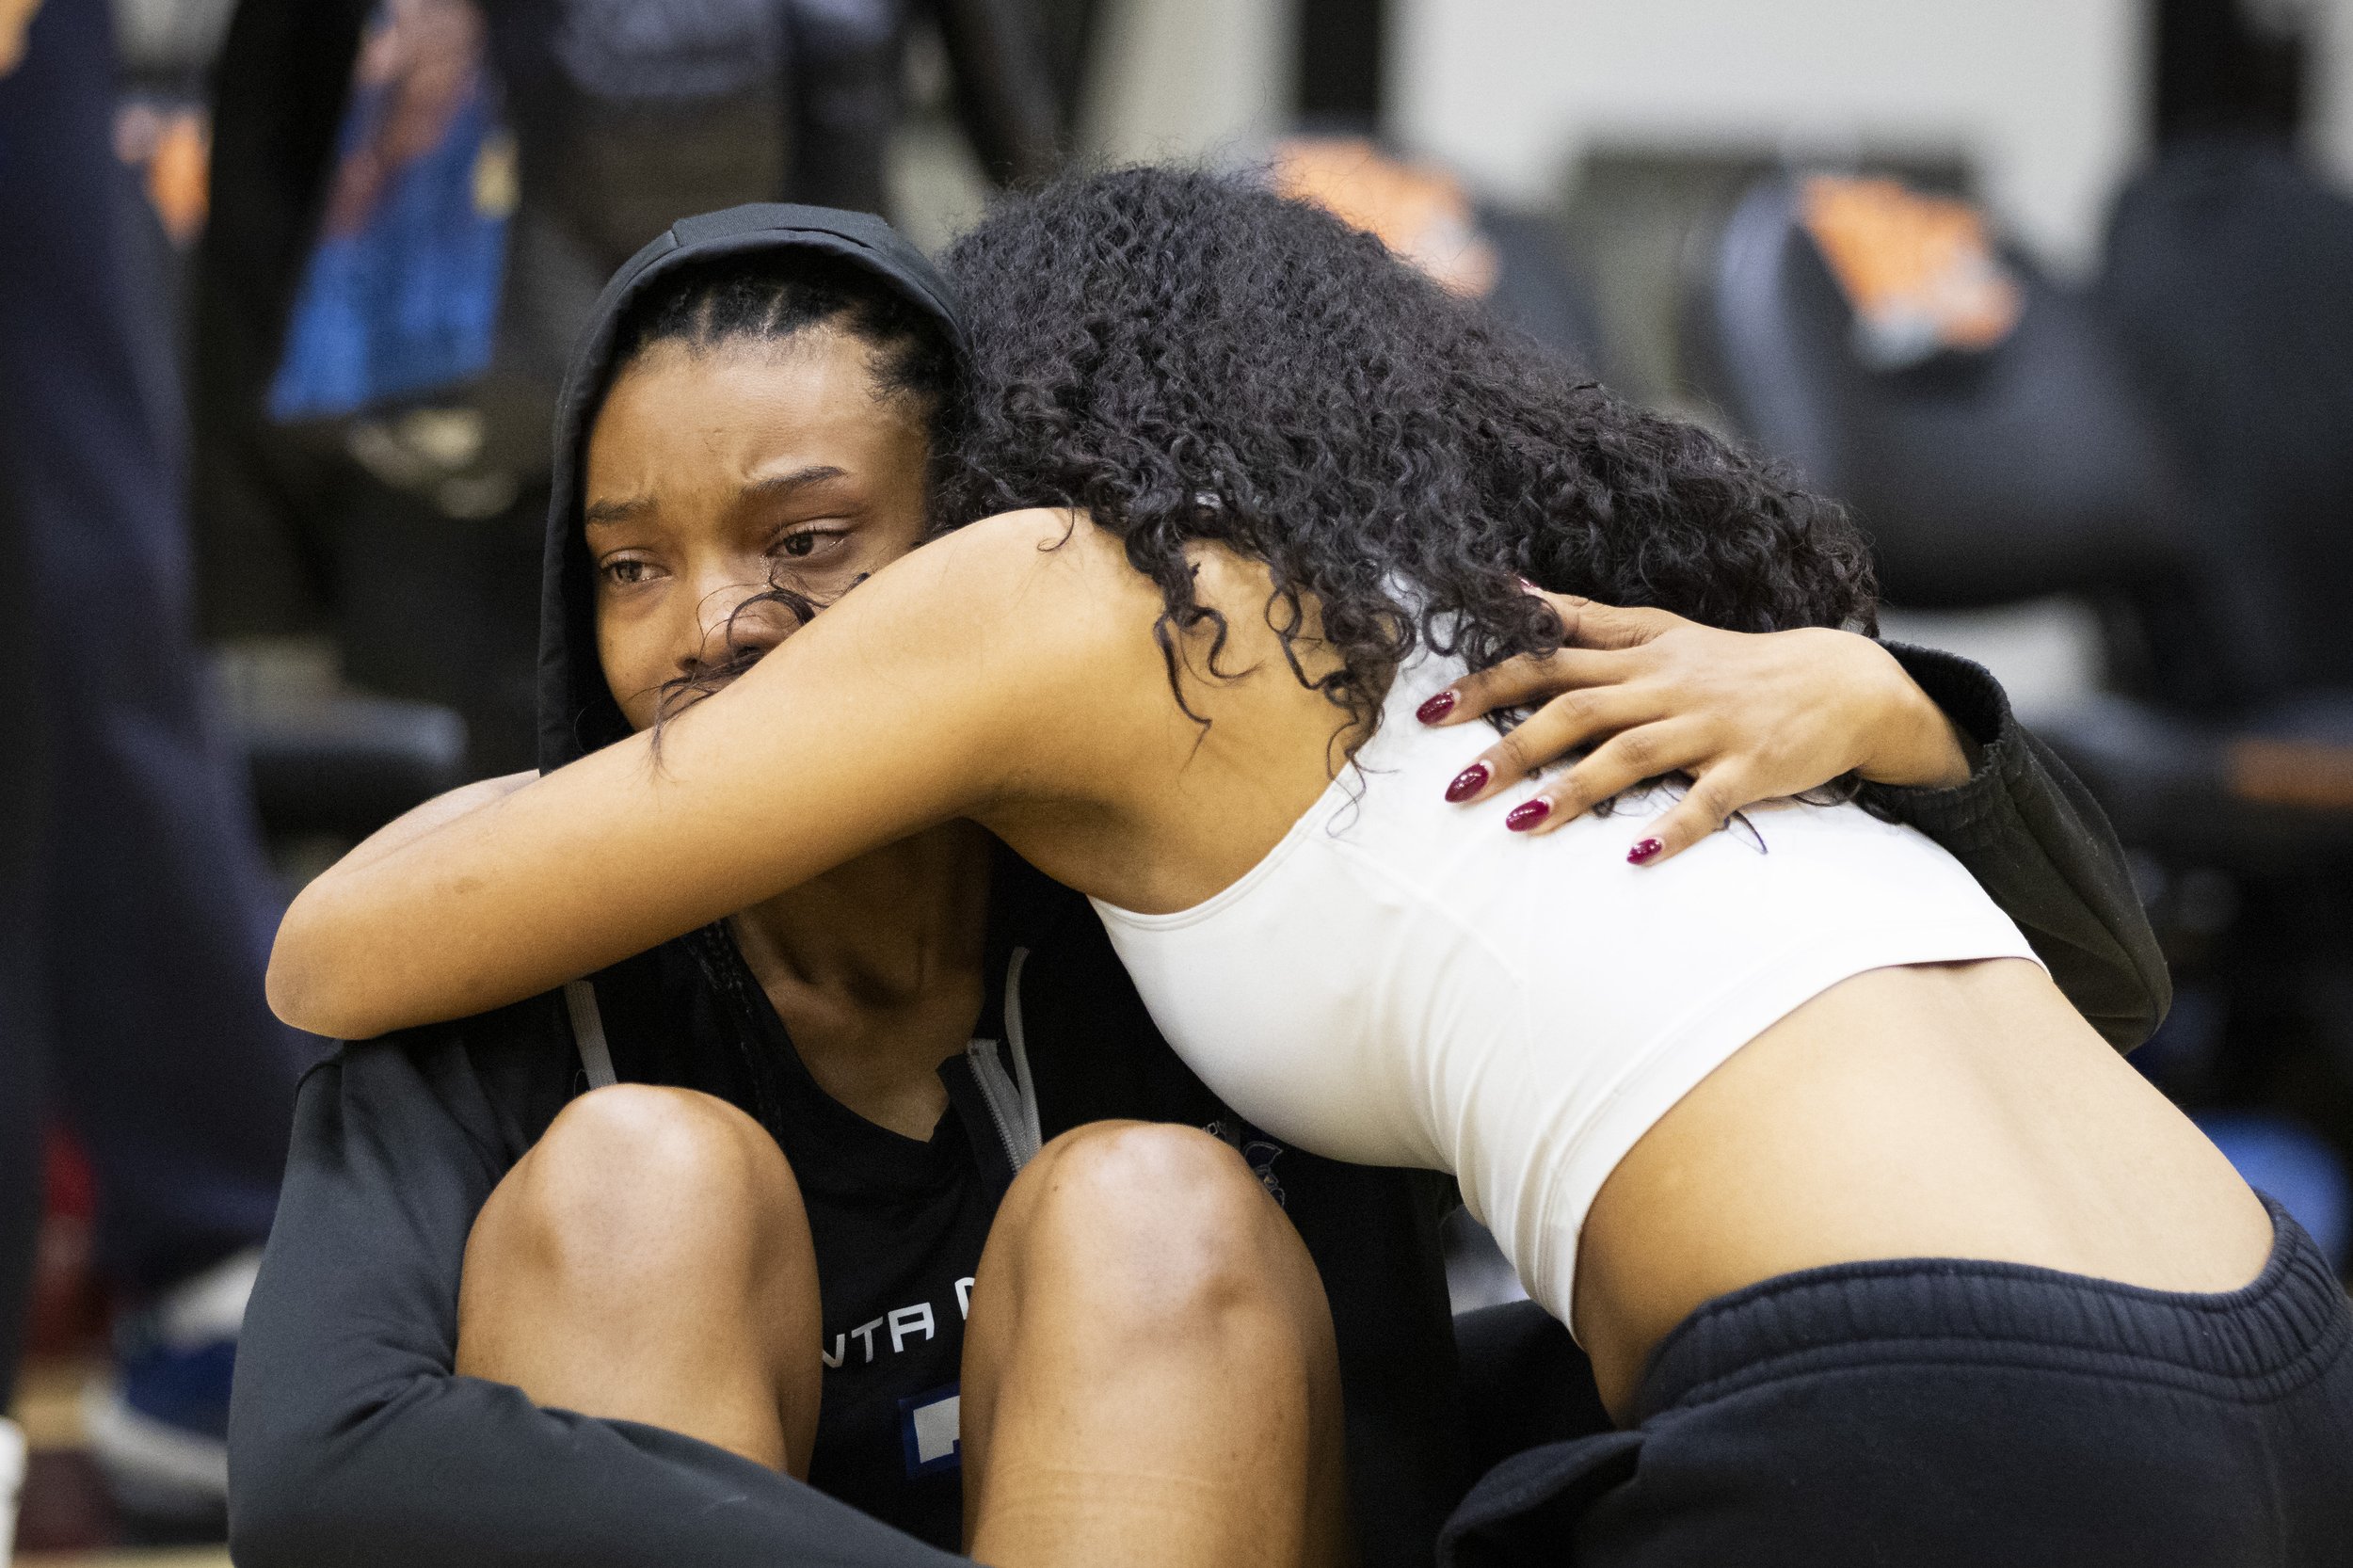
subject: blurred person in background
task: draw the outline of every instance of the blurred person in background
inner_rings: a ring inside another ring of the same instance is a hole
[[[235,1337],[284,1158],[299,1039],[267,1014],[259,984],[280,898],[264,860],[237,762],[220,744],[190,627],[172,335],[154,282],[134,265],[136,197],[112,148],[117,69],[104,0],[9,0],[0,12],[0,515],[8,520],[8,664],[22,710],[7,756],[8,906],[0,942],[0,1163],[4,1161],[0,1373],[12,1373],[38,1190],[39,1106],[55,1104],[89,1155],[100,1190],[99,1264],[119,1305],[112,1371],[87,1401],[90,1443],[121,1502],[138,1512],[199,1519],[218,1513],[225,1495],[224,1426]]]
[[[967,120],[994,169],[1034,174],[1055,156],[1055,117],[1017,7],[1003,0],[535,0],[480,9],[464,0],[239,5],[219,62],[219,136],[196,280],[197,469],[216,631],[285,630],[264,610],[289,581],[282,552],[256,546],[264,515],[289,523],[308,589],[358,602],[361,673],[458,703],[474,722],[479,757],[512,763],[517,713],[528,751],[531,593],[504,614],[443,613],[433,638],[415,635],[416,564],[446,582],[451,559],[535,569],[536,472],[566,344],[607,270],[675,215],[782,188],[879,206],[905,37],[917,14],[936,15],[957,63]],[[22,689],[39,695],[9,759],[7,789],[41,804],[13,814],[0,1113],[0,1362],[13,1372],[39,1207],[42,1088],[54,1091],[94,1160],[102,1191],[101,1265],[126,1310],[116,1373],[89,1402],[90,1444],[126,1507],[169,1516],[217,1514],[225,1488],[221,1438],[236,1327],[276,1192],[295,1065],[294,1038],[258,1005],[261,960],[277,908],[235,767],[202,709],[180,495],[180,409],[168,292],[113,152],[119,61],[104,0],[7,0],[0,11],[0,207],[11,237],[0,330],[0,478],[23,548]],[[488,384],[455,421],[375,420],[372,393],[302,408],[336,443],[370,454],[359,474],[286,441],[247,463],[319,285],[320,257],[417,193],[411,175],[448,151],[452,128],[474,133],[456,175],[477,217],[515,223],[508,290],[500,265],[374,280],[402,301],[487,292],[501,360],[456,367]],[[312,533],[321,515],[344,517],[341,559],[325,568]],[[529,517],[502,556],[497,515],[516,507]]]
[[[890,141],[904,115],[907,51],[919,27],[937,31],[965,133],[991,178],[1032,181],[1058,160],[1063,115],[1030,0],[241,0],[216,67],[212,216],[199,248],[191,298],[196,418],[193,472],[200,619],[208,632],[236,636],[333,632],[346,677],[371,690],[450,705],[467,719],[475,768],[495,774],[529,764],[533,752],[534,625],[529,616],[549,470],[546,438],[568,354],[606,277],[675,218],[743,201],[789,200],[882,212]],[[435,635],[415,635],[418,606],[434,605]]]

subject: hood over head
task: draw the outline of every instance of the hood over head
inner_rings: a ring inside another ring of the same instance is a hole
[[[876,215],[805,205],[750,204],[682,219],[637,252],[604,287],[571,360],[556,412],[552,495],[544,555],[539,674],[539,762],[544,773],[626,736],[630,729],[610,693],[596,652],[594,575],[581,522],[582,472],[588,427],[610,381],[617,330],[632,304],[659,281],[685,266],[724,257],[771,253],[786,264],[796,255],[821,255],[860,264],[939,324],[961,360],[967,349],[960,306],[945,280],[917,248]]]

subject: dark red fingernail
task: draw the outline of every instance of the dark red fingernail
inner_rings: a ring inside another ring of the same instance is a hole
[[[1541,798],[1533,798],[1513,808],[1504,819],[1508,831],[1526,832],[1546,819],[1552,809],[1550,801]]]
[[[1646,838],[1634,844],[1625,856],[1630,864],[1643,864],[1657,856],[1663,848],[1662,842],[1657,838]]]
[[[1425,701],[1417,711],[1417,716],[1423,724],[1434,724],[1448,715],[1456,707],[1457,694],[1450,689],[1441,691]]]
[[[1445,798],[1449,802],[1458,803],[1467,799],[1484,787],[1490,776],[1489,766],[1483,762],[1475,762],[1461,772],[1448,787]]]

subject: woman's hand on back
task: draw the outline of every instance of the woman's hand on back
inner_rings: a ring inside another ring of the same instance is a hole
[[[1449,793],[1467,804],[1488,800],[1545,765],[1585,747],[1588,754],[1517,804],[1505,819],[1513,831],[1545,833],[1644,779],[1682,772],[1694,781],[1671,810],[1630,833],[1629,860],[1657,864],[1720,828],[1737,811],[1756,802],[1804,792],[1852,773],[1874,782],[1924,788],[1964,782],[1973,765],[1972,744],[1883,648],[1866,637],[1828,628],[1746,634],[1706,627],[1662,610],[1623,608],[1533,589],[1561,616],[1564,646],[1553,653],[1523,656],[1465,677],[1422,707],[1425,724],[1469,724],[1500,708],[1533,707],[1530,716],[1481,754]]]

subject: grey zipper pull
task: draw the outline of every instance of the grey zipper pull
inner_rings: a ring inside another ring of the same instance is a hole
[[[968,1062],[1013,1167],[1016,1173],[1036,1155],[1043,1144],[1042,1128],[1033,1079],[1030,1068],[1020,1007],[1019,984],[1029,949],[1016,948],[1009,963],[1005,992],[1004,1016],[1012,1070],[1008,1070],[994,1040],[973,1039],[967,1046]]]
[[[590,1090],[614,1084],[616,1078],[592,983],[578,979],[564,985],[565,999],[577,1049]]]
[[[1000,1057],[997,1041],[975,1038],[966,1048],[968,1064],[1013,1169],[1017,1173],[1036,1153],[1039,1145],[1030,1132],[1021,1104],[1019,1092]]]

